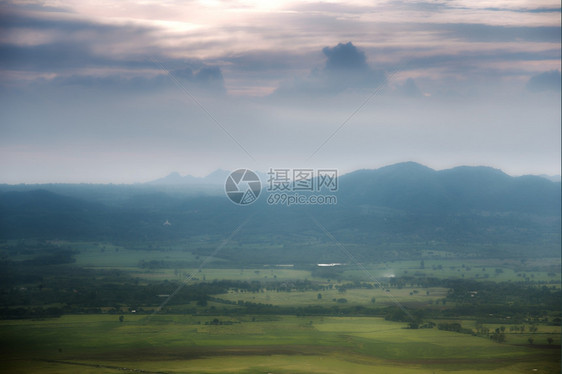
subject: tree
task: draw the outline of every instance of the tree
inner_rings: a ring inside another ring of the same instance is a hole
[[[534,341],[534,339],[530,337],[528,339],[529,344],[531,344],[532,345]]]
[[[119,318],[119,320],[121,323],[124,322],[124,315],[120,315]]]
[[[502,332],[498,332],[501,330],[497,329],[496,330],[489,338],[496,342],[501,343],[505,342],[505,340],[506,338],[504,333]]]
[[[196,304],[203,307],[207,306],[207,303],[208,295],[204,294],[199,297],[198,298]]]
[[[320,293],[318,293],[317,298],[319,300],[323,299],[322,298],[322,294]]]
[[[375,297],[372,297],[371,299],[371,303],[374,304],[376,300]]]

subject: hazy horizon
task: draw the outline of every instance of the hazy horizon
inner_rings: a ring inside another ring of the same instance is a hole
[[[12,183],[0,182],[0,184],[9,185],[32,185],[55,184],[104,184],[125,185],[144,184],[167,178],[168,176],[176,174],[183,178],[193,177],[200,181],[212,175],[217,172],[223,172],[228,173],[233,171],[236,169],[229,169],[229,170],[218,168],[208,173],[195,175],[188,173],[181,173],[177,171],[168,172],[164,174],[158,175],[151,179],[126,182],[103,181],[99,182],[93,181],[72,181],[56,180],[46,181],[28,182]],[[501,169],[492,167],[487,165],[456,165],[451,167],[435,168],[428,165],[420,164],[421,165],[437,171],[447,170],[459,167],[483,167],[496,169],[512,177],[529,176],[533,176],[544,177],[549,180],[559,182],[562,174],[527,173],[525,174],[511,174]],[[342,176],[351,173],[362,170],[374,170],[403,163],[414,162],[412,161],[406,161],[373,167],[368,167],[349,170],[338,170],[338,176]],[[262,170],[253,170],[263,175],[267,174],[269,169],[264,169]],[[275,166],[273,168],[277,168],[280,166]]]

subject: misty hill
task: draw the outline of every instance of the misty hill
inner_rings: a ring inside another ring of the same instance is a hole
[[[355,205],[366,204],[414,212],[439,213],[465,211],[514,212],[560,215],[560,183],[555,183],[538,176],[511,177],[500,170],[487,167],[471,167],[465,166],[439,171],[411,162],[392,165],[374,170],[360,170],[346,175],[340,178],[341,193],[340,198],[341,202]]]
[[[248,223],[231,243],[236,251],[222,251],[221,255],[233,260],[261,263],[307,261],[339,262],[341,253],[319,227],[314,219],[361,258],[389,258],[417,256],[420,250],[429,248],[451,251],[463,255],[479,254],[559,255],[561,234],[560,203],[561,184],[535,176],[512,177],[498,170],[485,167],[462,167],[439,171],[414,163],[402,163],[374,170],[361,170],[339,177],[338,204],[331,206],[271,206],[266,203],[267,191],[253,205],[241,207],[233,204],[223,195],[192,195],[183,193],[182,186],[136,185],[129,186],[99,185],[0,186],[0,220],[0,239],[34,238],[134,242],[141,247],[154,243],[186,240],[207,243],[191,250],[204,255],[247,219]]]
[[[57,194],[42,189],[29,191],[12,191],[0,193],[0,238],[19,238],[36,237],[45,238],[90,236],[95,234],[102,226],[108,209],[100,204]]]
[[[196,177],[189,175],[182,176],[177,172],[173,172],[165,177],[154,180],[146,183],[148,185],[218,185],[222,186],[230,173],[231,172],[219,169],[204,177]]]
[[[561,182],[562,180],[562,176],[560,175],[550,175],[542,174],[538,176],[541,177],[553,182]]]

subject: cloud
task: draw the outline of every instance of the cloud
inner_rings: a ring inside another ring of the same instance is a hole
[[[215,93],[225,93],[224,78],[220,67],[216,66],[209,66],[205,64],[199,63],[200,67],[196,70],[191,67],[186,67],[174,70],[171,70],[169,74],[176,79],[188,89],[193,88],[197,90],[212,91]],[[162,76],[158,76],[149,80],[154,83],[154,87],[160,87]],[[164,77],[169,81],[169,77]]]
[[[333,132],[337,132],[310,162],[347,170],[412,159],[437,167],[466,163],[481,163],[518,171],[525,169],[554,174],[560,167],[560,104],[558,95],[539,95],[521,92],[528,81],[528,90],[560,89],[560,12],[520,9],[539,5],[505,3],[510,9],[485,10],[484,5],[466,1],[376,2],[282,2],[273,7],[225,1],[215,8],[204,2],[127,2],[115,7],[101,7],[90,1],[62,1],[64,8],[15,5],[8,0],[0,11],[0,160],[0,173],[5,181],[10,167],[13,181],[37,180],[35,172],[46,176],[42,179],[56,181],[58,176],[75,180],[136,180],[148,169],[152,180],[173,170],[206,173],[218,168],[254,167],[259,171],[278,164],[301,166],[304,159]],[[248,166],[248,157],[208,115],[210,112],[259,162]],[[376,95],[338,131],[339,127],[377,86],[395,94]],[[206,109],[202,109],[166,75],[168,69]],[[119,170],[108,176],[106,166],[121,165]],[[420,95],[420,88],[429,95],[423,99],[408,99]],[[389,72],[402,68],[395,76]]]
[[[69,69],[75,72],[87,69],[118,69],[122,71],[128,69],[147,69],[151,63],[145,58],[139,58],[142,54],[139,44],[149,44],[148,39],[154,29],[132,25],[115,25],[98,23],[82,19],[73,19],[64,13],[32,15],[23,14],[13,10],[0,14],[0,69],[30,73],[59,75],[67,73]],[[151,49],[145,49],[145,54]]]
[[[206,87],[213,87],[221,89],[224,89],[224,81],[221,69],[216,66],[207,66],[200,69],[193,77],[193,81],[205,86]]]
[[[398,86],[396,91],[401,95],[408,97],[419,97],[423,96],[423,94],[417,85],[414,79],[412,78],[408,78],[402,85]]]
[[[113,74],[97,76],[97,75],[78,74],[58,76],[52,79],[42,79],[35,81],[31,84],[31,88],[35,90],[49,90],[59,88],[65,89],[72,88],[84,88],[93,89],[101,94],[105,92],[110,94],[125,93],[148,93],[177,88],[175,80],[179,81],[184,88],[199,94],[209,93],[216,94],[225,94],[226,92],[222,73],[220,67],[204,65],[196,70],[188,67],[170,71],[173,78],[168,76],[167,72],[160,70],[154,75],[141,75],[125,76],[117,74]]]
[[[78,86],[108,90],[143,90],[160,89],[173,86],[172,80],[167,75],[166,69],[170,70],[173,76],[196,90],[207,90],[217,92],[226,92],[221,67],[208,64],[197,58],[174,57],[169,55],[157,42],[162,32],[161,28],[130,22],[109,23],[78,17],[65,9],[33,7],[15,6],[11,6],[0,12],[0,79],[0,86],[16,86],[24,89],[31,81],[31,86],[40,88]],[[25,80],[17,79],[25,75]]]
[[[40,9],[43,13],[21,11],[30,7],[13,7],[0,14],[0,86],[49,90],[58,88],[79,87],[93,88],[105,92],[142,92],[169,88],[174,86],[173,80],[167,76],[166,68],[189,89],[219,93],[226,93],[221,67],[212,66],[196,58],[169,57],[165,51],[154,43],[160,30],[155,27],[130,23],[110,24],[84,19],[57,8]],[[27,79],[19,79],[23,75]]]
[[[324,47],[322,51],[327,58],[326,65],[327,70],[338,72],[341,71],[350,70],[355,71],[368,70],[369,68],[366,62],[365,53],[359,50],[350,42],[346,43],[347,44],[340,43],[336,46],[331,48],[329,47]]]
[[[488,43],[497,42],[523,42],[521,41],[560,43],[561,39],[561,26],[510,26],[470,23],[447,23],[445,24],[428,24],[424,26],[420,25],[422,29],[432,30],[440,32],[447,38],[452,38],[474,42],[484,42]]]
[[[559,70],[553,70],[551,71],[544,72],[531,77],[527,83],[526,88],[530,91],[538,92],[539,91],[552,91],[561,92],[561,74]]]
[[[135,63],[131,61],[119,60],[94,53],[90,50],[89,46],[84,43],[72,42],[57,42],[47,44],[32,46],[4,45],[0,46],[0,66],[4,69],[33,72],[54,73],[58,73],[63,72],[67,69],[111,67],[126,67]]]
[[[540,70],[553,69],[554,60],[560,60],[560,26],[553,26],[549,13],[530,15],[516,13],[533,11],[528,4],[524,8],[514,5],[504,11],[511,17],[505,21],[501,9],[485,9],[475,3],[413,2],[398,2],[371,4],[363,2],[314,2],[305,4],[288,2],[277,8],[266,11],[262,8],[247,12],[236,2],[224,2],[222,6],[236,8],[240,17],[233,20],[229,11],[212,11],[196,2],[175,3],[173,7],[134,2],[111,10],[93,7],[86,2],[61,2],[66,7],[52,8],[36,5],[8,5],[0,14],[0,70],[66,75],[89,75],[92,69],[114,70],[104,74],[121,74],[127,77],[147,74],[143,70],[156,69],[150,61],[151,54],[178,70],[186,60],[203,60],[209,65],[220,66],[230,93],[257,92],[266,96],[283,82],[277,93],[332,94],[348,90],[369,90],[384,81],[383,71],[390,71],[399,62],[409,59],[408,69],[411,76],[421,76],[415,69],[430,69],[432,74],[449,75],[453,73],[471,81],[482,75],[491,63],[508,63],[519,77],[537,72],[527,61],[541,61]],[[512,73],[503,67],[492,72],[498,79]],[[362,48],[347,42],[335,45],[343,34]],[[323,57],[326,65],[318,63]],[[311,66],[320,66],[311,72]]]
[[[326,61],[324,67],[319,69],[313,69],[307,77],[301,80],[296,80],[289,82],[283,82],[275,94],[286,95],[308,95],[312,94],[317,95],[336,94],[350,90],[354,91],[373,90],[382,85],[386,84],[386,74],[381,70],[374,69],[369,66],[364,52],[358,49],[352,42],[344,43],[340,43],[333,47],[325,47],[321,50],[326,57]]]

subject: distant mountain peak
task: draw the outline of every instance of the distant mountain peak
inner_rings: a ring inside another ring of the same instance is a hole
[[[508,175],[500,169],[488,166],[475,166],[461,165],[463,166],[452,167],[454,168],[444,170],[444,171],[449,170],[453,170],[472,171],[477,171],[493,173],[499,175]]]
[[[412,168],[429,169],[434,170],[424,165],[414,161],[404,161],[406,162],[401,162],[393,164],[384,167],[382,168],[389,167],[408,167]]]
[[[206,178],[216,176],[221,176],[226,175],[227,177],[230,173],[231,172],[223,169],[217,169],[206,176]]]
[[[203,179],[212,184],[224,184],[225,181],[230,173],[230,171],[225,170],[221,169],[217,169],[203,178]]]
[[[550,175],[542,174],[538,176],[544,178],[553,182],[561,182],[562,178],[561,175]]]
[[[172,172],[165,177],[150,181],[145,184],[152,185],[216,185],[223,184],[230,172],[222,169],[217,169],[208,175],[204,177],[197,177],[190,175],[181,176],[177,171]]]
[[[387,170],[406,171],[412,171],[431,172],[435,172],[435,170],[429,167],[416,162],[410,161],[402,162],[382,167],[377,170],[383,171]]]

